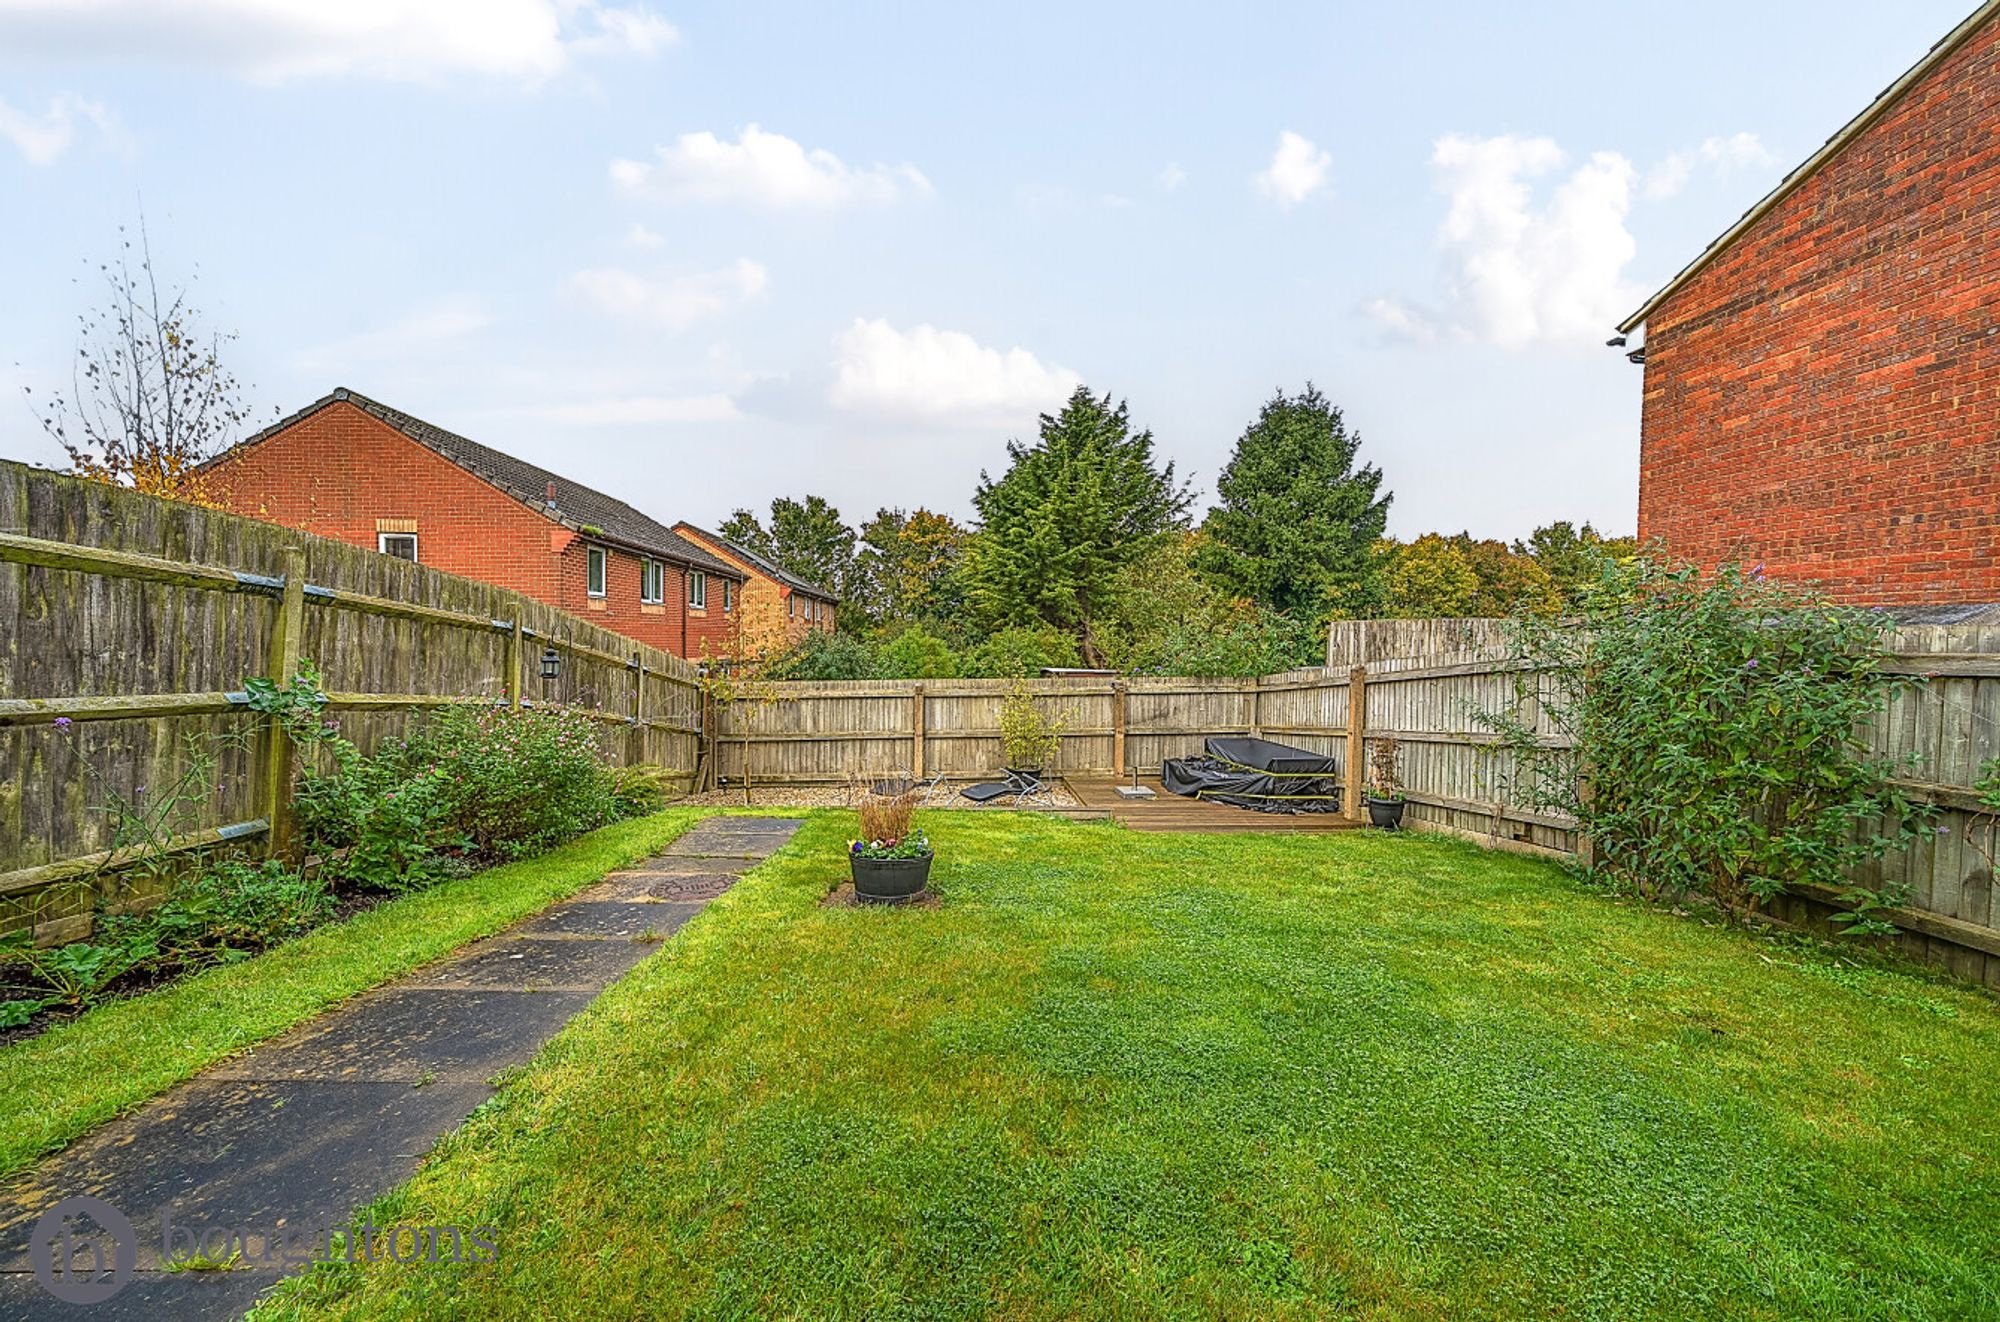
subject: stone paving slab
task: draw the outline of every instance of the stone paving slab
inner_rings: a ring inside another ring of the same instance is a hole
[[[311,1078],[342,1082],[483,1082],[512,1063],[524,1060],[595,996],[593,992],[552,992],[414,987],[399,983],[362,997],[342,1011],[321,1018],[217,1067],[206,1077],[243,1080]]]
[[[163,1208],[171,1208],[174,1224],[267,1227],[322,1216],[340,1220],[402,1179],[437,1139],[454,1128],[493,1091],[484,1084],[353,1083],[320,1081],[227,1081],[203,1076],[129,1117],[80,1140],[38,1168],[29,1182],[9,1188],[0,1207],[0,1272],[27,1272],[29,1234],[48,1207],[75,1192],[88,1191],[125,1213],[138,1233],[140,1266],[159,1267]]]
[[[609,985],[652,951],[652,944],[636,941],[592,941],[536,939],[519,936],[503,936],[479,943],[453,959],[422,969],[405,983],[411,986],[465,987],[549,991],[598,991]]]
[[[685,873],[667,872],[626,873],[613,877],[592,892],[592,898],[650,905],[660,902],[697,902],[717,898],[741,879],[735,872],[690,871]]]
[[[260,1294],[279,1280],[277,1272],[164,1272],[141,1269],[131,1282],[107,1301],[89,1306],[66,1305],[49,1294],[31,1272],[0,1273],[0,1318],[60,1322],[164,1322],[171,1319],[232,1318],[247,1312]]]
[[[282,1274],[276,1266],[229,1272],[161,1272],[161,1208],[182,1220],[237,1227],[324,1217],[340,1220],[409,1177],[424,1154],[492,1093],[492,1076],[527,1059],[603,988],[658,947],[654,939],[676,931],[749,868],[792,838],[800,818],[737,818],[688,831],[666,853],[619,873],[501,934],[353,1000],[154,1099],[139,1110],[104,1126],[0,1187],[0,1318],[193,1319],[236,1317]],[[140,1271],[110,1302],[81,1308],[50,1296],[28,1268],[28,1235],[46,1209],[77,1193],[101,1197],[132,1219],[140,1243]]]
[[[522,935],[543,937],[560,935],[616,938],[635,942],[646,933],[661,938],[671,935],[700,910],[701,904],[664,904],[616,900],[571,902],[550,910],[519,929]]]

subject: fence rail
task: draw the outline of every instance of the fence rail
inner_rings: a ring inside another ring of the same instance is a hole
[[[33,924],[41,939],[66,939],[86,929],[92,908],[124,899],[115,873],[132,855],[102,807],[113,798],[140,804],[176,780],[192,739],[213,752],[219,766],[211,799],[172,812],[170,852],[244,841],[289,849],[290,750],[280,732],[249,707],[246,678],[287,679],[302,655],[318,664],[343,731],[366,748],[401,730],[411,713],[469,699],[529,705],[556,700],[582,709],[602,723],[605,753],[620,764],[648,763],[692,779],[702,739],[700,688],[693,666],[530,598],[296,531],[0,462],[0,906],[0,931]],[[547,646],[562,656],[562,679],[544,685],[535,658]]]

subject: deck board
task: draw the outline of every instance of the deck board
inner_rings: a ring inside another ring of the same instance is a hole
[[[1153,789],[1158,797],[1151,800],[1125,800],[1116,793],[1116,787],[1131,781],[1110,776],[1070,776],[1064,782],[1085,810],[1104,811],[1134,830],[1215,833],[1326,833],[1355,829],[1362,825],[1337,814],[1268,814],[1165,792],[1157,776],[1141,778],[1141,783]]]

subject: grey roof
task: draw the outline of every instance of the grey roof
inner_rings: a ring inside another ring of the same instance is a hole
[[[675,527],[683,528],[713,544],[723,547],[731,554],[749,563],[761,573],[794,590],[832,602],[839,600],[835,594],[822,586],[787,571],[768,558],[736,542],[681,520]]]
[[[1891,607],[1888,612],[1900,625],[1920,625],[1941,626],[1964,625],[2000,625],[2000,603],[1973,603],[1967,604]]]
[[[335,402],[347,402],[390,426],[459,467],[553,521],[588,536],[596,536],[660,558],[738,579],[743,572],[675,534],[671,529],[620,500],[492,448],[470,440],[346,388],[337,388],[325,397],[247,438],[232,450],[251,447]]]

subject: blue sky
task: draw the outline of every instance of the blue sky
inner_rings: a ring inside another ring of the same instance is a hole
[[[18,392],[64,374],[93,269],[143,207],[162,272],[188,275],[212,323],[238,332],[231,361],[266,416],[345,385],[623,496],[660,518],[716,522],[734,508],[817,491],[857,523],[883,504],[965,513],[975,478],[1079,380],[1120,397],[1204,492],[1262,399],[1311,378],[1342,406],[1395,493],[1390,531],[1516,536],[1557,517],[1629,532],[1635,523],[1640,371],[1602,343],[1623,316],[1970,11],[1970,0],[1532,5],[734,5],[566,1],[0,0],[0,456],[59,464]]]

